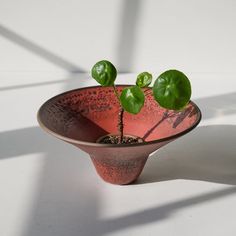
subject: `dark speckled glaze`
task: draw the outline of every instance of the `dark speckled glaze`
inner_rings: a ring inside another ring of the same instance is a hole
[[[198,107],[192,102],[181,112],[166,111],[158,105],[151,95],[146,96],[145,104],[140,113],[136,115],[132,115],[125,112],[124,117],[124,133],[144,138],[145,143],[111,145],[113,144],[99,144],[95,141],[100,137],[109,133],[117,133],[117,118],[119,107],[117,100],[111,87],[98,87],[90,87],[78,89],[66,92],[52,98],[43,104],[39,110],[38,115],[38,120],[41,127],[48,132],[57,137],[78,147],[89,154],[94,165],[99,175],[106,181],[115,184],[128,184],[136,180],[140,174],[150,153],[192,130],[201,121],[201,113]],[[117,87],[121,91],[125,86],[122,85]]]

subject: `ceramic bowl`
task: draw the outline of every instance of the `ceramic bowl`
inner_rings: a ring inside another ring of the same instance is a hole
[[[96,142],[100,137],[110,133],[117,133],[117,127],[119,104],[112,88],[108,87],[95,86],[77,89],[60,94],[50,99],[43,104],[38,112],[38,120],[41,127],[46,131],[56,137],[69,143],[74,145],[89,154],[97,172],[105,181],[115,184],[129,184],[136,180],[140,174],[150,154],[161,147],[193,130],[199,123],[201,119],[201,113],[197,105],[191,101],[185,109],[179,112],[167,111],[159,106],[151,94],[151,90],[146,92],[147,93],[144,106],[139,114],[135,115],[124,112],[124,134],[137,136],[143,138],[145,142],[134,144],[100,144]],[[127,85],[121,85],[117,87],[120,92]]]

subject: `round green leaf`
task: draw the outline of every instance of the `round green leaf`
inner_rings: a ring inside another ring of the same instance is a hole
[[[141,73],[137,76],[136,85],[141,88],[144,87],[146,87],[150,85],[152,81],[152,74],[151,74],[147,72],[143,72]]]
[[[144,104],[145,97],[143,91],[137,86],[131,86],[133,87],[128,87],[122,90],[122,92],[120,98],[121,104],[125,111],[129,112],[130,113],[135,114],[139,113]]]
[[[115,67],[111,62],[104,60],[97,62],[93,67],[91,71],[92,76],[97,82],[103,86],[113,86],[117,75],[117,71]]]
[[[189,80],[186,75],[181,72],[177,70],[168,70],[160,75],[156,80],[153,87],[153,94],[155,99],[159,104],[161,106],[164,108],[175,110],[180,110],[184,108],[188,103],[190,99],[191,95],[191,85]]]

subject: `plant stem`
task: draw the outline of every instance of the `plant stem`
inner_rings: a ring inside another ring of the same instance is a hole
[[[123,140],[123,127],[124,129],[123,118],[124,110],[121,106],[120,109],[118,117],[118,127],[119,135],[119,139],[118,143],[121,144]]]
[[[119,92],[118,91],[115,85],[113,85],[113,89],[116,96],[118,100],[119,104],[120,104]]]
[[[119,136],[118,144],[121,144],[123,140],[123,128],[124,130],[123,118],[124,110],[121,104],[118,91],[116,87],[114,86],[116,85],[113,85],[113,89],[116,96],[119,102],[120,106],[120,108],[118,116],[118,125],[117,125]]]

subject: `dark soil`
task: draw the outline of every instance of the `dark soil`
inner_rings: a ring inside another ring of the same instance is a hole
[[[105,136],[101,138],[97,141],[98,143],[109,144],[119,144],[119,136],[117,135],[108,135],[106,136]],[[138,137],[131,136],[125,135],[123,137],[122,144],[131,144],[140,143],[144,142],[142,138]]]

